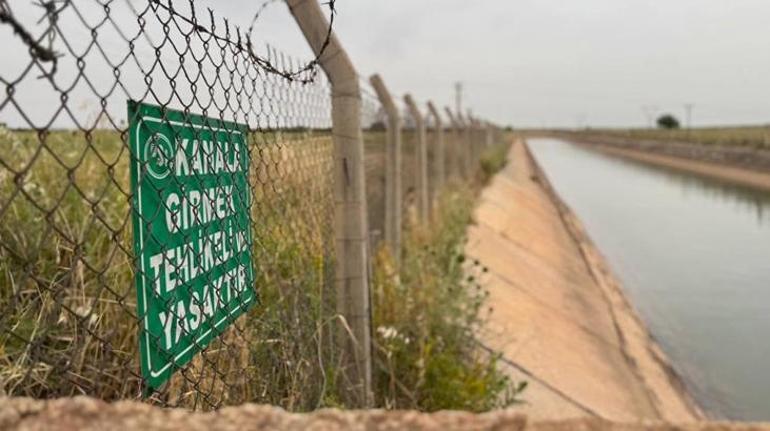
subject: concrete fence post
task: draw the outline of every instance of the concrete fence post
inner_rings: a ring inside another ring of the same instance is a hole
[[[467,115],[467,119],[469,130],[469,140],[468,157],[470,165],[470,172],[473,176],[474,169],[477,165],[477,128],[476,119],[469,112]]]
[[[456,115],[461,131],[458,148],[460,166],[463,172],[463,177],[466,179],[471,179],[472,175],[471,166],[472,162],[470,154],[471,142],[470,124],[460,111]]]
[[[434,153],[433,170],[433,181],[431,181],[433,188],[433,197],[435,198],[442,191],[444,184],[446,164],[446,160],[444,142],[444,131],[441,117],[432,102],[429,101],[427,104],[429,112],[433,116],[435,136],[433,155]]]
[[[459,148],[461,132],[460,129],[460,125],[452,111],[449,107],[445,107],[445,112],[451,123],[453,133],[452,134],[451,144],[447,147],[449,151],[448,165],[449,169],[449,176],[460,176],[460,159]]]
[[[428,193],[428,162],[426,128],[425,122],[423,116],[414,101],[410,94],[406,94],[404,99],[411,116],[415,123],[417,131],[417,172],[415,173],[417,180],[418,204],[420,219],[422,223],[426,223],[428,219],[430,209]]]
[[[474,165],[477,169],[480,159],[483,145],[482,132],[482,125],[481,120],[473,116],[472,120],[474,137],[473,142],[473,155]]]
[[[402,140],[401,130],[402,126],[399,111],[391,95],[380,76],[376,74],[369,78],[380,102],[383,106],[387,117],[386,133],[385,200],[385,214],[384,233],[385,239],[396,261],[400,261],[401,246],[402,208],[401,146]]]
[[[471,133],[473,137],[471,140],[471,150],[472,158],[471,165],[474,172],[479,168],[479,162],[481,159],[481,124],[478,118],[472,117],[469,112],[468,117],[470,119],[471,127]]]
[[[488,148],[492,146],[493,142],[493,126],[491,122],[487,121],[485,123],[485,148]]]
[[[472,178],[475,172],[475,168],[477,168],[477,161],[476,157],[477,153],[477,145],[476,147],[477,139],[477,133],[476,122],[475,117],[472,116],[469,111],[467,115],[468,139],[468,151],[467,149],[468,167],[469,174]]]
[[[339,350],[343,352],[341,377],[344,401],[354,407],[364,408],[373,405],[372,380],[370,303],[368,275],[366,200],[363,138],[361,122],[361,92],[357,73],[351,61],[335,35],[331,35],[327,47],[323,49],[329,25],[317,0],[287,0],[288,7],[314,53],[321,56],[318,61],[331,83],[332,115],[334,198],[335,271],[336,304],[337,312],[345,321],[338,332]]]

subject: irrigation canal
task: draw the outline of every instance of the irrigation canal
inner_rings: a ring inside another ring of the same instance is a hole
[[[770,420],[770,193],[611,156],[560,140],[542,138],[528,140],[531,150],[559,194],[581,220],[589,234],[624,285],[627,294],[699,403],[715,417],[745,420]]]

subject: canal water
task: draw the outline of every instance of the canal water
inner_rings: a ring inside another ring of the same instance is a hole
[[[559,194],[582,221],[587,231],[623,284],[627,294],[701,406],[713,416],[738,420],[770,420],[770,193],[611,156],[562,141],[550,139],[529,139],[530,148]]]

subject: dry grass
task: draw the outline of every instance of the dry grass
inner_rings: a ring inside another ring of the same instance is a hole
[[[30,133],[1,130],[0,145],[7,148],[0,171],[0,330],[0,387],[5,394],[38,397],[68,396],[84,393],[107,399],[136,398],[140,392],[137,334],[140,330],[136,314],[128,176],[128,151],[117,133],[95,132],[89,137],[62,131],[39,137]],[[334,351],[321,348],[325,316],[323,288],[331,281],[331,140],[328,136],[276,135],[254,137],[251,177],[253,189],[254,250],[258,290],[263,301],[222,336],[154,398],[161,403],[207,409],[248,400],[273,403],[293,409],[309,409],[323,403],[323,355]]]
[[[0,157],[0,393],[41,398],[86,394],[107,400],[139,398],[140,388],[137,334],[141,333],[136,311],[128,165],[130,156],[120,134],[98,130],[87,135],[62,131],[40,136],[31,132],[0,129],[0,146],[6,149]],[[206,410],[247,401],[277,405],[296,412],[340,404],[337,390],[342,360],[332,335],[336,318],[330,289],[333,285],[331,139],[323,133],[271,133],[252,136],[250,180],[254,191],[252,211],[256,281],[260,301],[151,398],[154,403]],[[497,397],[507,386],[494,369],[494,360],[481,356],[465,343],[477,324],[478,291],[463,280],[456,256],[473,199],[458,183],[445,198],[434,227],[414,228],[405,241],[406,264],[401,276],[404,283],[386,288],[395,290],[376,296],[375,311],[379,327],[407,328],[419,321],[421,349],[415,357],[409,349],[384,361],[393,366],[386,374],[401,387],[378,386],[379,405],[432,409],[452,407],[482,410],[497,405]],[[379,202],[383,133],[367,133],[370,222],[380,217]],[[420,296],[395,294],[424,283]],[[378,333],[379,345],[391,352],[393,346]],[[376,274],[388,269],[387,260],[375,263]],[[445,312],[458,318],[444,319]]]

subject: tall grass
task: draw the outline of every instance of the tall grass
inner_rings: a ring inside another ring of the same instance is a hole
[[[88,133],[53,132],[45,135],[0,129],[0,298],[0,394],[44,398],[87,394],[107,400],[139,398],[140,386],[137,336],[141,330],[136,310],[128,169],[130,156],[120,133],[103,131]],[[252,135],[250,180],[253,190],[252,208],[255,272],[259,302],[151,398],[151,402],[205,410],[245,402],[270,403],[296,412],[337,405],[340,353],[334,341],[333,248],[332,141],[325,133],[275,133]],[[394,279],[387,255],[380,254],[374,264],[373,297],[378,378],[376,397],[380,406],[428,409],[453,408],[483,410],[499,405],[510,385],[495,369],[495,360],[474,351],[471,339],[481,323],[476,315],[484,294],[464,277],[460,260],[465,226],[469,221],[474,193],[459,183],[441,196],[433,224],[410,229],[404,240],[404,269]]]
[[[83,136],[64,132],[37,136],[30,132],[13,132],[3,129],[0,133],[3,167],[0,171],[0,348],[0,387],[5,393],[43,397],[70,395],[87,392],[86,388],[99,386],[99,393],[107,399],[129,395],[139,382],[133,364],[137,330],[131,261],[127,173],[127,155],[116,133],[94,132],[90,137],[94,145],[88,145]]]
[[[140,331],[135,299],[128,163],[130,156],[119,133],[97,131],[87,136],[81,133],[57,132],[46,135],[0,130],[0,144],[4,149],[0,171],[0,387],[1,393],[45,398],[86,394],[109,400],[139,397],[140,391],[137,335]],[[261,301],[185,369],[175,374],[170,383],[152,398],[163,404],[205,409],[247,401],[266,402],[297,410],[313,409],[324,402],[325,359],[334,359],[334,348],[322,346],[328,318],[325,291],[332,281],[331,194],[331,137],[294,134],[287,136],[253,136],[251,182],[254,193],[252,210],[256,283]]]

